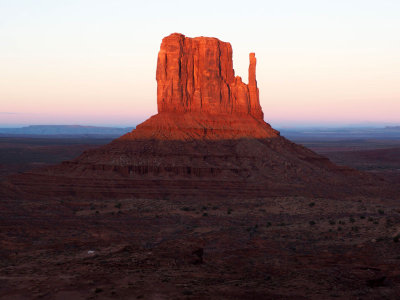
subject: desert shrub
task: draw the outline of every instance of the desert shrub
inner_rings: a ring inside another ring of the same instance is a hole
[[[208,213],[204,212],[203,215],[203,217],[207,217],[208,215]]]
[[[184,211],[189,211],[192,209],[189,207],[182,207],[181,210]]]
[[[272,225],[271,222],[267,222],[266,225],[266,227],[270,227]]]
[[[338,224],[343,225],[345,225],[345,222],[340,220],[338,223]]]
[[[247,231],[251,234],[249,235],[252,235],[258,232],[258,224],[255,225],[247,228],[246,231]]]
[[[329,220],[329,224],[331,225],[335,225],[337,223],[333,220]]]
[[[352,217],[350,217],[349,220],[349,222],[354,223],[355,221],[356,220]]]
[[[227,213],[227,214],[231,214],[231,213],[233,210],[234,209],[228,208]]]
[[[184,295],[193,295],[193,292],[190,290],[185,290],[181,293]]]
[[[309,202],[309,207],[314,207],[315,206],[315,202],[311,202],[310,204]]]
[[[365,219],[366,218],[363,214],[362,216],[361,214],[360,219]]]
[[[122,202],[121,204],[120,202],[116,204],[115,207],[116,208],[120,209],[122,206]]]
[[[312,220],[313,221],[309,221],[309,225],[313,226],[314,224],[315,226],[316,222]]]
[[[393,226],[394,224],[393,220],[391,219],[386,219],[386,226],[389,227]]]
[[[380,209],[379,208],[378,212],[380,215],[384,215],[385,214],[384,210]]]
[[[400,235],[399,234],[397,235],[394,237],[393,236],[393,241],[396,243],[398,243],[400,239]]]

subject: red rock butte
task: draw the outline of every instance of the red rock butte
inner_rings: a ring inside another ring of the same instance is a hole
[[[9,177],[7,181],[0,185],[0,197],[19,199],[113,199],[130,197],[162,199],[169,196],[183,199],[203,197],[207,199],[293,195],[341,197],[350,191],[370,194],[383,189],[370,175],[333,164],[326,158],[300,145],[290,142],[263,120],[256,79],[256,59],[254,53],[250,53],[249,84],[243,83],[240,77],[235,77],[232,65],[232,49],[230,44],[208,37],[188,38],[180,34],[173,34],[163,39],[158,56],[157,75],[157,93],[158,113],[139,125],[136,129],[106,145],[86,151],[75,159],[53,166]]]
[[[163,38],[158,57],[156,77],[157,83],[157,96],[158,114],[141,124],[132,132],[126,135],[121,139],[145,139],[149,138],[178,140],[197,139],[223,139],[276,137],[280,134],[263,121],[263,113],[259,100],[259,92],[256,79],[256,59],[254,53],[250,53],[248,84],[243,83],[241,77],[235,75],[232,58],[232,48],[230,43],[220,41],[216,38],[204,37],[188,38],[181,34],[175,33]]]

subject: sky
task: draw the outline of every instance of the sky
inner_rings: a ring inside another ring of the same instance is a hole
[[[189,37],[212,36],[232,44],[234,71],[247,82],[248,54],[255,51],[257,59],[257,77],[261,104],[267,122],[280,127],[315,125],[334,126],[357,124],[400,125],[400,0],[327,0],[201,1],[71,0],[67,1],[41,0],[0,0],[0,126],[39,124],[70,124],[116,126],[134,126],[157,112],[155,75],[158,52],[162,38],[174,32],[182,33]]]

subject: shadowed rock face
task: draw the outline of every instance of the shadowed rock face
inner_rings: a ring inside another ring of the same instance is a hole
[[[213,114],[225,113],[232,114],[248,114],[258,119],[263,119],[263,113],[260,106],[256,78],[256,61],[254,52],[250,54],[249,78],[249,85],[244,84],[239,76],[235,77],[232,59],[232,48],[230,44],[214,38],[205,37],[189,38],[181,34],[174,33],[163,39],[158,56],[157,73],[156,77],[158,86],[157,93],[158,112],[201,112]]]

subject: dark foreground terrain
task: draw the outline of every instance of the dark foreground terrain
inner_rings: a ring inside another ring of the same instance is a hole
[[[281,198],[231,199],[215,201],[204,199],[163,199],[159,200],[141,199],[128,199],[117,201],[33,202],[1,202],[2,217],[0,224],[0,299],[105,299],[109,298],[132,299],[210,299],[325,299],[330,298],[353,299],[396,299],[400,292],[400,199],[384,200],[373,198],[315,199],[299,197],[279,197]]]
[[[225,299],[397,299],[400,291],[400,193],[398,197],[385,199],[367,195],[361,196],[348,195],[340,198],[286,197],[230,198],[215,200],[200,197],[183,199],[168,197],[162,199],[82,200],[20,201],[0,200],[0,299]],[[342,141],[312,140],[297,140],[295,141],[331,158],[335,162],[378,174],[394,185],[399,185],[399,141],[351,140]],[[99,140],[1,139],[0,144],[3,175],[32,168],[40,164],[49,164],[76,157],[83,150],[108,142]]]

